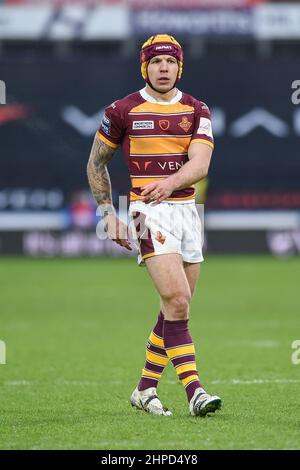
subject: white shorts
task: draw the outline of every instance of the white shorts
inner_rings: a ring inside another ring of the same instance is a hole
[[[183,261],[191,263],[198,263],[203,261],[202,249],[203,243],[202,228],[202,224],[195,205],[194,201],[190,203],[171,203],[163,202],[155,206],[150,204],[146,204],[142,201],[132,201],[129,206],[130,230],[131,235],[138,249],[138,264],[145,265],[144,260],[150,257],[165,254],[176,253],[182,256]]]

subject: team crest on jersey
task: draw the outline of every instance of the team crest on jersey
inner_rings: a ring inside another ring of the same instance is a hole
[[[188,132],[192,124],[189,120],[188,122],[188,118],[184,116],[181,121],[178,125],[186,132]]]
[[[159,124],[160,128],[164,131],[168,130],[170,125],[170,121],[166,120],[159,120]]]
[[[132,129],[134,130],[145,129],[154,129],[154,121],[133,121]]]

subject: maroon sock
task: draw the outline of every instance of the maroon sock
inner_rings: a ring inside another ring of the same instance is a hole
[[[193,396],[196,389],[202,386],[199,380],[198,373],[196,366],[195,349],[192,338],[189,332],[188,324],[188,320],[169,321],[165,319],[164,323],[163,336],[166,353],[171,360],[184,387],[187,395],[188,401],[190,401]]]
[[[147,344],[146,353],[146,362],[143,369],[141,378],[138,385],[138,390],[141,391],[146,389],[150,387],[157,387],[160,378],[163,371],[169,360],[165,351],[164,346],[163,337],[163,333],[164,317],[161,311],[160,312],[157,322],[151,333]]]

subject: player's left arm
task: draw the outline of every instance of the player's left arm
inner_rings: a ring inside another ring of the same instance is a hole
[[[204,178],[208,175],[208,172],[212,154],[212,147],[205,143],[192,141],[189,147],[188,151],[188,155],[189,161],[182,166],[179,171],[168,177],[169,182],[174,187],[173,191],[182,189],[190,186]]]
[[[182,166],[178,171],[162,181],[159,181],[148,184],[140,195],[144,196],[144,202],[148,202],[153,201],[158,204],[165,199],[170,196],[173,191],[182,189],[190,186],[199,181],[207,176],[213,149],[212,146],[203,142],[194,142],[192,141],[188,150],[188,155],[189,161]]]

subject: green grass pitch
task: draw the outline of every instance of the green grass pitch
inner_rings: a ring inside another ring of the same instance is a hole
[[[0,449],[9,449],[291,449],[300,448],[300,366],[292,363],[292,342],[300,338],[299,295],[300,259],[281,261],[268,257],[208,257],[202,267],[202,273],[192,305],[190,326],[196,348],[198,369],[203,383],[209,393],[218,394],[223,398],[223,409],[214,415],[204,418],[190,418],[184,392],[171,365],[167,367],[158,390],[161,400],[174,412],[171,418],[153,416],[131,408],[129,397],[138,380],[144,362],[146,341],[158,314],[158,299],[145,269],[138,268],[134,259],[18,259],[2,258],[0,264],[0,339],[6,343],[8,364],[0,365]]]

